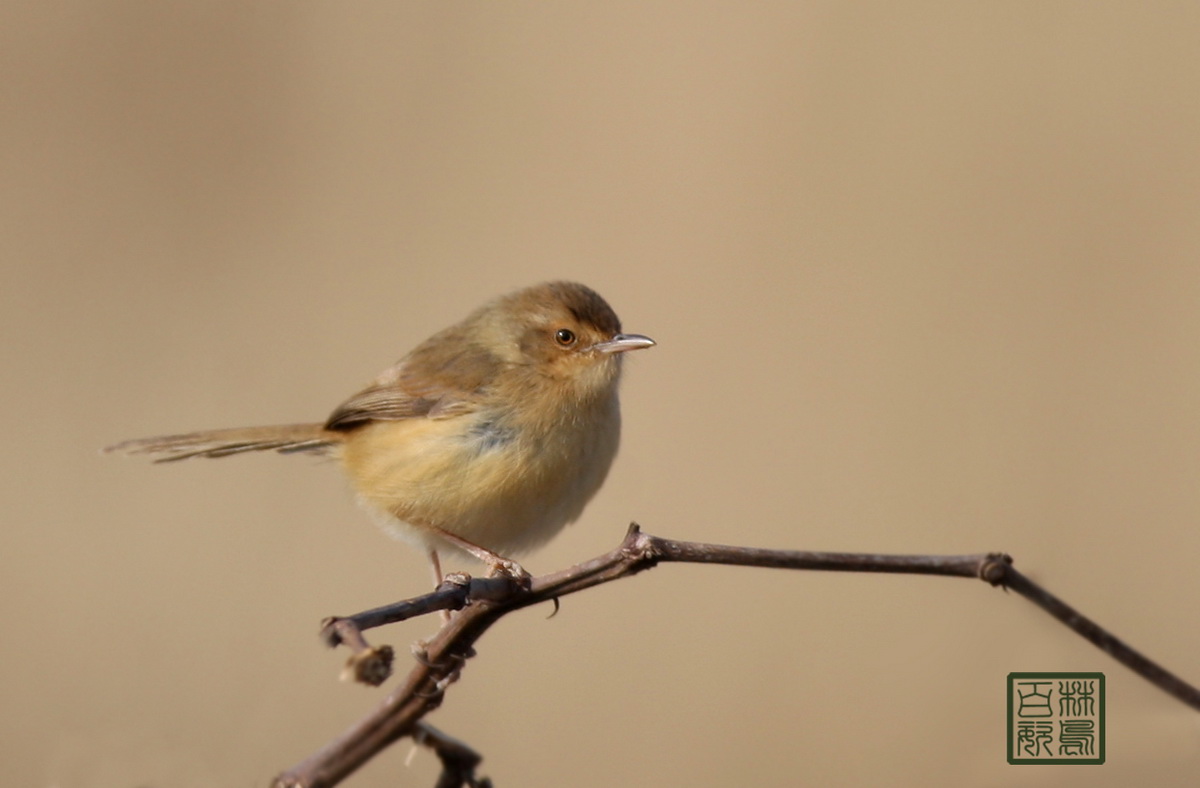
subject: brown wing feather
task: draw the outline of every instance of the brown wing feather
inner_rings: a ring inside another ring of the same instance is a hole
[[[372,420],[397,420],[413,418],[445,418],[473,411],[485,387],[502,367],[502,362],[487,349],[462,339],[464,328],[460,325],[439,333],[419,346],[396,365],[383,373],[376,381],[335,409],[325,424],[327,430],[345,431]]]

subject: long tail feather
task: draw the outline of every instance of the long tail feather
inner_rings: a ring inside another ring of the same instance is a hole
[[[272,450],[282,453],[304,452],[325,450],[339,441],[340,434],[327,431],[319,424],[294,424],[275,426],[213,430],[124,441],[103,449],[107,453],[149,455],[157,462],[169,462],[195,457],[223,457],[246,452]]]

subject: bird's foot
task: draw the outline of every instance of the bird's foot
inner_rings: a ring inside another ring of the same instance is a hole
[[[489,570],[488,577],[507,577],[518,587],[523,590],[528,590],[531,585],[532,576],[516,561],[498,556],[494,556],[492,560],[488,561]]]

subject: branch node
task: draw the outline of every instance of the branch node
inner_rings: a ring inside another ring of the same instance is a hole
[[[629,558],[635,565],[634,572],[653,566],[658,563],[665,554],[657,537],[641,531],[637,523],[632,523],[619,549],[621,553]]]
[[[428,655],[427,644],[421,641],[417,641],[411,645],[411,652],[416,662],[429,669],[444,673],[459,672],[468,659],[474,657],[476,653],[473,647],[467,646],[462,652],[452,651],[448,652],[443,655],[444,662],[439,663],[430,659]]]
[[[439,586],[438,590],[457,588],[465,588],[469,587],[472,577],[468,573],[462,572],[452,572],[444,575],[442,582]]]
[[[394,659],[394,652],[392,647],[385,645],[356,652],[349,657],[340,677],[343,681],[353,681],[371,686],[379,686],[391,676]]]
[[[980,578],[994,587],[1004,584],[1008,576],[1009,567],[1014,563],[1010,555],[1002,553],[989,553],[980,566],[979,573]]]
[[[337,629],[337,623],[340,617],[330,616],[321,621],[319,632],[319,636],[322,641],[327,647],[334,648],[344,643],[341,636]]]
[[[364,651],[370,649],[358,625],[352,618],[334,616],[323,619],[320,635],[321,639],[330,647],[345,645],[357,652]]]

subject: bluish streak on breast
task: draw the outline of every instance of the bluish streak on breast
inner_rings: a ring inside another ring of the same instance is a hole
[[[482,453],[501,449],[514,441],[516,437],[515,430],[509,427],[502,426],[489,419],[475,424],[468,433],[468,438],[478,453]]]

